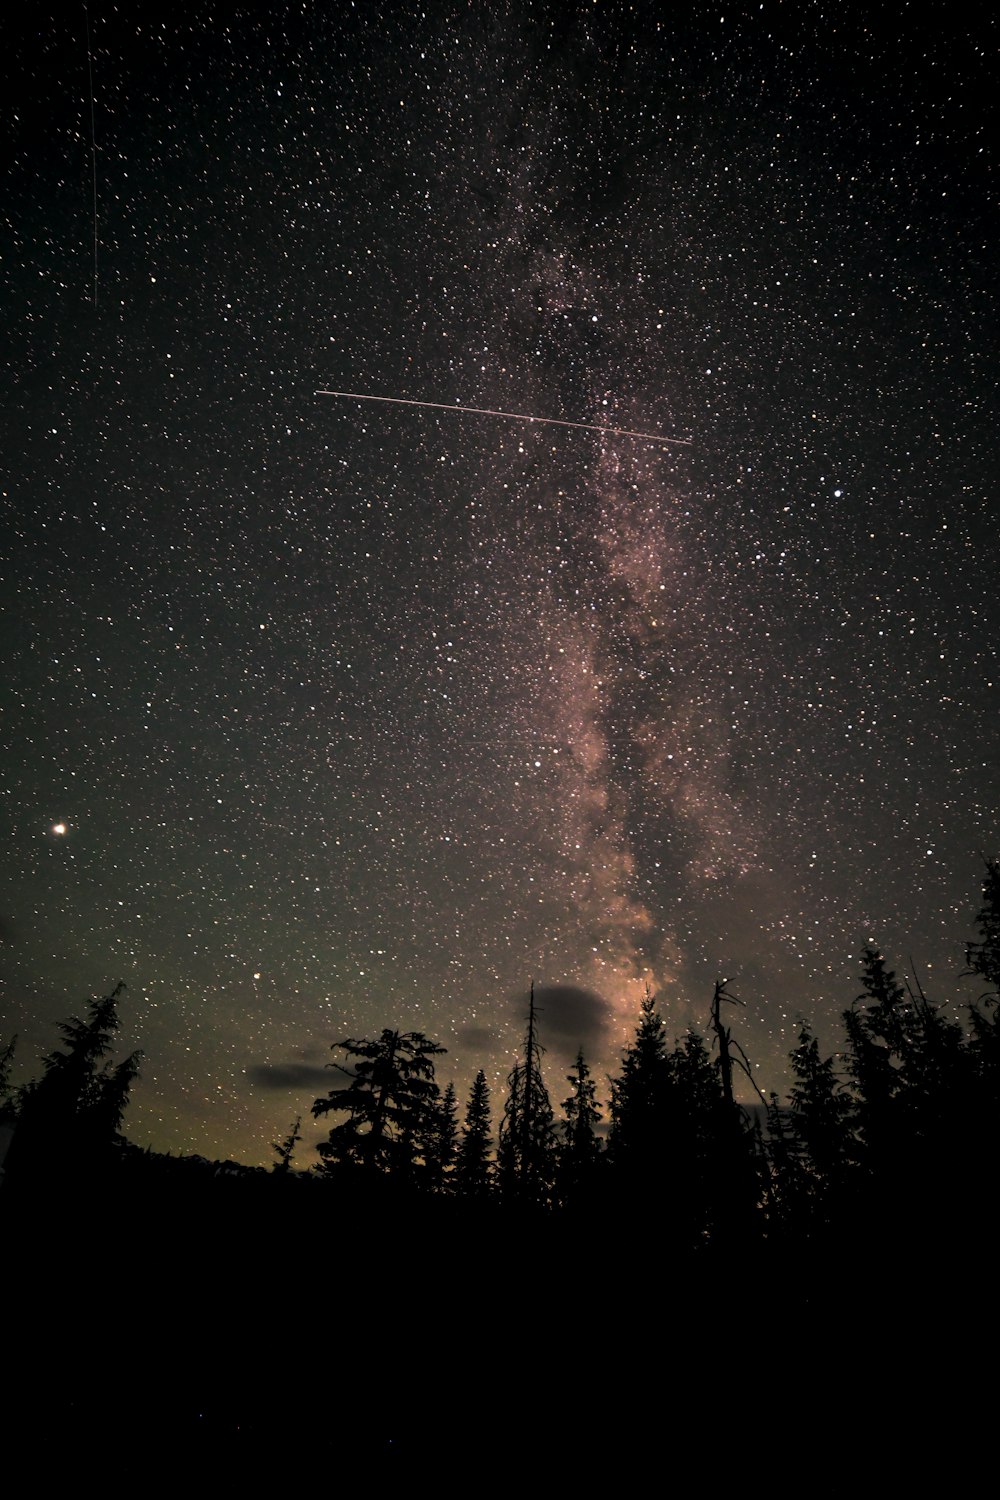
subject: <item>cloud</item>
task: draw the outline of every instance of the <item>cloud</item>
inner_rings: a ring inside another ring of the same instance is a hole
[[[276,1090],[299,1089],[317,1094],[328,1094],[332,1086],[333,1072],[325,1066],[301,1061],[289,1061],[275,1064],[265,1063],[252,1064],[247,1070],[247,1076],[252,1084],[266,1090]]]
[[[592,990],[570,985],[536,987],[535,998],[539,1032],[543,1044],[565,1053],[575,1053],[578,1047],[593,1055],[603,1052],[611,1034],[615,1017],[614,1007],[606,1000]],[[525,1009],[523,997],[519,997],[514,1003],[522,1019]]]
[[[477,1052],[485,1052],[493,1048],[497,1041],[497,1033],[493,1028],[479,1025],[468,1025],[458,1029],[456,1037],[462,1048]]]

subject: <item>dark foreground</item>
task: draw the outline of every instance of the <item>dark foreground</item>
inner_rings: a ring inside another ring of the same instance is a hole
[[[992,1251],[974,1213],[960,1226],[871,1226],[822,1242],[733,1244],[724,1250],[677,1253],[655,1211],[559,1217],[403,1195],[363,1200],[286,1178],[168,1187],[109,1176],[104,1182],[3,1195],[6,1450],[39,1478],[74,1472],[109,1486],[194,1481],[343,1484],[531,1489],[542,1480],[589,1493],[600,1474],[626,1490],[643,1487],[834,1494],[862,1482],[965,1490],[991,1432],[994,1389],[983,1359],[995,1345]]]

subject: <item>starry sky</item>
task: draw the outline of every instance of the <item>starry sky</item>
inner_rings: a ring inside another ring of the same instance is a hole
[[[714,979],[726,976],[745,1006],[731,1018],[763,1089],[785,1088],[784,1058],[806,1016],[832,1051],[870,937],[949,1005],[975,997],[960,973],[985,854],[998,852],[996,369],[995,21],[987,7],[734,4],[109,5],[49,14],[26,6],[5,20],[4,392],[2,1013],[26,1077],[54,1040],[52,1023],[124,979],[122,1044],[147,1053],[127,1125],[138,1143],[254,1162],[329,1083],[330,1044],[390,1027],[423,1030],[449,1048],[438,1073],[464,1093],[480,1065],[499,1092],[519,1045],[529,982],[536,982],[552,1097],[580,1043],[604,1084],[651,985],[674,1033],[706,1024]],[[458,413],[317,397],[322,388],[492,408],[691,439],[690,447]]]

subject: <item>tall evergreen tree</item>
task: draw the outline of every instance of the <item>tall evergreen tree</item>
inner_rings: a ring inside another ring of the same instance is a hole
[[[349,1079],[348,1085],[314,1101],[311,1112],[317,1117],[332,1111],[346,1111],[347,1118],[331,1129],[328,1139],[317,1146],[324,1168],[331,1170],[346,1166],[362,1166],[401,1178],[412,1176],[439,1094],[434,1075],[434,1058],[447,1050],[418,1032],[402,1033],[385,1028],[377,1040],[346,1039],[333,1045],[354,1061],[353,1070],[336,1062],[331,1065]]]
[[[106,1063],[94,1080],[89,1105],[84,1114],[83,1128],[97,1147],[119,1135],[123,1124],[132,1086],[139,1075],[142,1053],[138,1049],[116,1066]]]
[[[894,1221],[898,1227],[923,1216],[931,1181],[942,1183],[948,1174],[947,1156],[960,1147],[961,1121],[967,1110],[963,1080],[967,1070],[961,1030],[928,1001],[918,983],[915,992],[901,985],[877,948],[869,945],[863,950],[862,993],[845,1017],[848,1039],[848,1064],[857,1098],[856,1118],[860,1165],[867,1185],[869,1211],[885,1226]]]
[[[988,858],[985,862],[985,873],[982,884],[982,905],[976,917],[979,938],[966,944],[966,960],[968,972],[985,980],[988,988],[981,998],[988,1005],[996,1004],[1000,998],[1000,862]]]
[[[992,1197],[982,1191],[982,1183],[989,1180],[995,1169],[994,1143],[997,1121],[1000,1117],[1000,861],[987,858],[981,888],[981,904],[976,917],[977,938],[966,943],[966,974],[986,983],[969,1008],[971,1034],[964,1049],[967,1078],[964,1094],[963,1129],[963,1175],[955,1174],[955,1184],[965,1199],[961,1221],[971,1225],[977,1218],[985,1231],[991,1234]]]
[[[647,985],[634,1040],[623,1056],[620,1077],[611,1081],[611,1124],[609,1136],[609,1154],[618,1171],[639,1177],[656,1170],[655,1164],[662,1161],[666,1115],[666,1089],[668,1081],[667,1046],[664,1020]]]
[[[11,1092],[11,1071],[17,1040],[16,1034],[0,1053],[0,1125],[12,1123],[17,1113],[16,1104]]]
[[[753,1230],[760,1186],[757,1173],[755,1139],[747,1114],[736,1104],[731,1091],[731,1075],[714,1065],[702,1036],[690,1031],[668,1057],[668,1087],[666,1097],[669,1119],[670,1174],[667,1191],[672,1204],[675,1234],[680,1242],[691,1244],[744,1238]]]
[[[508,1081],[509,1090],[503,1119],[500,1126],[497,1169],[500,1188],[505,1197],[526,1203],[541,1204],[548,1202],[554,1176],[555,1148],[553,1113],[541,1070],[541,1048],[537,1035],[533,984],[531,988],[523,1062],[516,1063]]]
[[[865,1003],[866,1024],[869,1034],[880,1039],[896,1059],[902,1059],[906,1048],[909,1028],[912,1020],[912,1009],[907,991],[888,967],[886,960],[878,948],[867,944],[862,953],[862,993],[857,998],[856,1004]]]
[[[490,1152],[492,1145],[490,1099],[489,1089],[484,1071],[480,1069],[471,1087],[464,1123],[458,1148],[455,1177],[458,1191],[468,1197],[483,1198],[490,1190],[492,1179],[492,1167]]]
[[[970,1015],[972,1033],[970,1053],[975,1079],[975,1105],[979,1120],[976,1131],[992,1134],[993,1125],[1000,1110],[1000,968],[1000,862],[990,859],[985,862],[985,872],[982,884],[982,904],[975,919],[979,938],[966,944],[967,973],[985,981],[987,988],[971,1006]]]
[[[523,1084],[522,1065],[518,1059],[508,1077],[504,1113],[499,1124],[496,1164],[496,1179],[499,1190],[505,1200],[512,1200],[517,1193],[519,1166],[519,1137],[514,1127],[521,1117]]]
[[[969,1088],[973,1086],[974,1069],[961,1026],[947,1017],[941,1007],[931,1003],[919,985],[912,997],[912,1014],[901,1061],[905,1117],[915,1145],[925,1158],[929,1148],[935,1155],[949,1137],[955,1149],[961,1149],[958,1137],[965,1129]]]
[[[793,1232],[803,1223],[808,1223],[813,1190],[812,1175],[801,1140],[794,1127],[791,1109],[781,1103],[777,1094],[772,1091],[766,1106],[767,1130],[759,1132],[767,1171],[763,1205],[767,1238],[774,1239]]]
[[[11,1179],[47,1167],[58,1168],[62,1173],[87,1170],[118,1140],[131,1086],[138,1074],[141,1053],[137,1051],[112,1068],[109,1058],[119,1024],[117,1005],[125,983],[119,983],[106,997],[91,1000],[86,1018],[73,1016],[58,1024],[64,1045],[43,1057],[43,1075],[21,1091],[17,1125],[5,1165]]]
[[[565,1126],[558,1153],[558,1175],[559,1197],[566,1204],[579,1203],[595,1188],[594,1174],[601,1155],[601,1145],[595,1129],[602,1117],[596,1097],[596,1086],[581,1049],[578,1053],[574,1070],[566,1077],[571,1086],[571,1093],[563,1102]]]
[[[807,1169],[806,1182],[810,1214],[826,1220],[841,1207],[853,1156],[853,1101],[837,1077],[834,1057],[821,1057],[818,1040],[804,1025],[800,1030],[799,1043],[789,1056],[793,1077],[790,1118],[793,1131],[804,1152]]]
[[[901,1085],[899,1070],[909,1028],[907,995],[877,948],[867,944],[862,953],[862,992],[843,1017],[847,1036],[846,1062],[856,1096],[856,1121],[864,1169],[879,1176],[889,1169],[892,1158],[896,1155],[899,1116],[893,1105]]]
[[[454,1084],[450,1082],[429,1115],[423,1138],[423,1152],[427,1185],[434,1191],[448,1190],[452,1186],[458,1142],[457,1102]]]

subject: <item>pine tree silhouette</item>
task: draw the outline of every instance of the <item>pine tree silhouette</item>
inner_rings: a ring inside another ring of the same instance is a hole
[[[862,991],[852,1008],[843,1014],[847,1038],[846,1062],[856,1098],[856,1120],[862,1164],[866,1173],[880,1175],[887,1171],[895,1149],[895,1134],[898,1121],[892,1106],[900,1087],[898,1067],[907,1019],[905,1012],[907,997],[878,949],[868,944],[862,954]]]
[[[423,1135],[422,1148],[427,1186],[435,1191],[449,1191],[453,1185],[453,1180],[458,1141],[457,1103],[454,1084],[450,1082],[428,1116]]]
[[[537,1036],[533,983],[531,987],[523,1062],[517,1062],[508,1080],[509,1090],[503,1119],[500,1126],[497,1171],[501,1191],[508,1200],[532,1204],[545,1204],[549,1200],[555,1168],[555,1140],[552,1108],[541,1072],[541,1048]]]
[[[0,1124],[13,1123],[17,1113],[16,1101],[11,1092],[11,1070],[16,1049],[17,1039],[15,1034],[0,1054]]]
[[[303,1139],[300,1132],[301,1122],[301,1115],[294,1122],[288,1135],[281,1141],[272,1142],[272,1149],[275,1153],[277,1160],[272,1165],[272,1172],[280,1174],[290,1173],[292,1160],[296,1146]]]
[[[982,905],[975,920],[979,931],[979,939],[966,944],[967,971],[984,979],[989,987],[980,1000],[988,1006],[996,1004],[1000,998],[1000,862],[988,858],[985,862],[985,873],[982,884]]]
[[[566,1077],[571,1086],[571,1093],[563,1103],[565,1127],[558,1151],[558,1193],[561,1202],[568,1205],[579,1204],[596,1190],[595,1175],[602,1153],[600,1140],[596,1133],[596,1128],[602,1117],[596,1097],[596,1086],[581,1049],[578,1053],[574,1070]]]
[[[348,1118],[331,1129],[328,1140],[317,1146],[324,1167],[331,1170],[347,1166],[361,1166],[402,1179],[412,1176],[439,1093],[434,1077],[434,1058],[447,1050],[418,1032],[402,1033],[385,1028],[377,1040],[346,1039],[334,1045],[356,1061],[353,1071],[338,1063],[329,1064],[350,1079],[349,1085],[314,1101],[311,1112],[317,1117],[332,1111],[345,1111]]]
[[[843,1211],[855,1151],[853,1130],[854,1102],[837,1076],[834,1057],[822,1058],[817,1038],[804,1026],[800,1030],[799,1043],[789,1055],[793,1077],[790,1117],[792,1128],[805,1156],[806,1174],[803,1181],[805,1201],[801,1207],[811,1217],[826,1223]]]
[[[459,1192],[470,1198],[484,1198],[492,1187],[493,1169],[489,1154],[492,1146],[490,1100],[489,1089],[484,1071],[479,1069],[471,1088],[457,1154],[456,1181]]]
[[[608,1149],[620,1183],[628,1176],[637,1188],[662,1165],[666,1127],[667,1048],[665,1025],[647,985],[634,1040],[623,1056],[620,1077],[611,1081],[611,1122]]]
[[[42,1077],[21,1091],[17,1125],[5,1164],[10,1181],[48,1169],[70,1174],[86,1172],[117,1143],[131,1087],[138,1074],[142,1053],[136,1051],[113,1068],[108,1060],[119,1025],[117,1003],[126,986],[122,981],[105,997],[91,1001],[86,1019],[73,1016],[58,1024],[65,1046],[44,1056]]]

